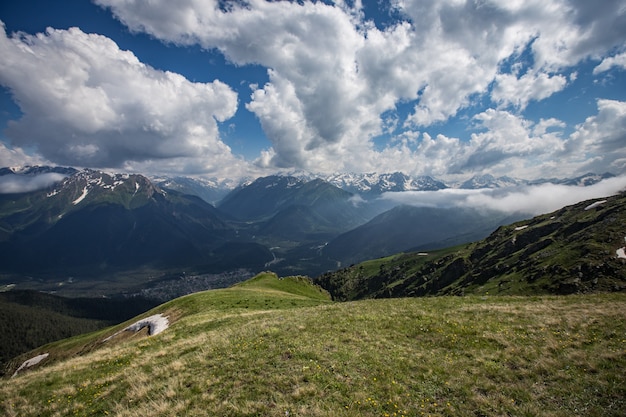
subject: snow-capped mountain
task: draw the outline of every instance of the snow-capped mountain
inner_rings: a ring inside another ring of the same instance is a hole
[[[448,188],[446,184],[429,176],[422,176],[412,177],[400,172],[382,174],[372,173],[361,174],[349,173],[334,174],[323,178],[328,182],[344,190],[360,194],[380,194],[385,192],[416,191],[433,191]]]
[[[48,199],[61,198],[70,199],[73,206],[83,203],[89,203],[95,200],[118,201],[127,207],[141,204],[156,193],[165,194],[165,192],[152,184],[148,178],[137,174],[115,174],[89,169],[84,169],[64,179],[52,187],[47,193]]]
[[[505,176],[499,177],[497,178],[489,174],[484,174],[486,175],[475,176],[464,182],[460,184],[458,188],[465,189],[473,189],[496,188],[503,188],[529,184],[528,181],[519,179],[512,178]]]
[[[175,177],[152,177],[153,182],[161,188],[167,190],[174,190],[184,194],[195,195],[212,204],[215,205],[224,198],[227,194],[238,186],[240,182],[229,179],[206,179],[179,176]]]
[[[174,267],[218,269],[261,267],[272,258],[269,250],[259,244],[237,241],[235,231],[223,219],[217,209],[198,197],[161,189],[144,176],[135,174],[113,174],[89,169],[85,169],[43,189],[26,193],[0,195],[0,253],[4,254],[0,272],[54,274],[59,273],[85,276],[106,275],[113,271],[157,268],[168,269]]]
[[[353,226],[357,223],[365,221],[360,211],[352,202],[352,194],[321,179],[316,179],[309,181],[290,176],[270,176],[260,178],[251,183],[237,188],[221,201],[217,208],[240,220],[250,221],[267,220],[294,206],[305,207],[314,211],[315,215],[326,220],[334,219],[336,224]]]
[[[22,167],[8,167],[0,168],[0,176],[9,175],[35,176],[38,175],[52,173],[66,175],[72,175],[78,171],[77,169],[70,167],[61,167],[57,166],[53,167],[47,166],[24,166]]]
[[[599,174],[591,173],[587,173],[583,175],[575,178],[561,180],[561,184],[567,185],[582,186],[588,186],[593,185],[605,179],[614,177],[614,175],[610,173]]]

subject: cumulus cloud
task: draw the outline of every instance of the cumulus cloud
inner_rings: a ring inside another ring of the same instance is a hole
[[[119,167],[127,163],[163,160],[167,158],[192,158],[203,157],[205,165],[222,165],[235,160],[229,148],[220,140],[217,122],[226,120],[233,116],[237,108],[237,95],[229,86],[217,80],[211,83],[192,83],[179,74],[157,70],[140,62],[132,52],[120,50],[116,43],[104,36],[84,33],[80,29],[58,30],[50,28],[44,33],[33,35],[18,33],[8,37],[2,24],[0,35],[0,83],[8,87],[24,115],[18,120],[10,122],[6,134],[14,147],[35,148],[44,157],[58,164],[99,167]]]
[[[460,172],[465,169],[503,169],[505,160],[522,169],[527,164],[511,159],[530,154],[546,161],[555,153],[547,149],[552,145],[563,146],[553,134],[527,134],[528,126],[521,126],[511,143],[506,143],[502,132],[485,133],[472,138],[469,144],[454,138],[423,136],[412,145],[400,140],[381,150],[374,149],[373,139],[388,128],[388,114],[400,103],[413,103],[409,117],[394,122],[409,134],[447,120],[471,104],[475,98],[487,96],[501,108],[511,106],[522,111],[530,101],[542,100],[567,86],[566,70],[587,58],[597,58],[622,45],[626,36],[626,18],[619,1],[608,1],[598,5],[582,0],[570,0],[501,2],[394,0],[391,7],[404,18],[381,29],[364,19],[359,0],[350,8],[349,2],[271,2],[256,0],[232,2],[188,0],[184,2],[124,0],[96,0],[97,4],[110,9],[117,18],[133,31],[145,32],[159,39],[181,45],[197,44],[207,49],[217,48],[236,65],[259,64],[268,68],[270,82],[254,88],[245,108],[257,116],[272,146],[255,161],[257,167],[292,167],[317,171],[403,169],[409,172],[437,170],[450,165]],[[523,74],[504,70],[507,62],[520,58],[525,52],[530,58]],[[482,116],[476,122],[487,125],[488,120]],[[89,153],[89,147],[74,150]]]
[[[598,112],[575,127],[572,133],[566,134],[566,123],[554,118],[544,119],[535,122],[507,110],[489,109],[475,115],[470,122],[478,132],[471,135],[469,142],[443,135],[431,137],[427,132],[400,143],[369,154],[379,163],[404,172],[418,174],[426,173],[437,176],[453,178],[467,178],[468,174],[490,173],[497,176],[507,175],[530,179],[596,172],[601,173],[607,172],[622,173],[626,168],[626,102],[611,100],[598,100]]]
[[[602,60],[602,62],[594,68],[593,73],[595,75],[608,71],[614,67],[618,67],[622,69],[626,69],[626,52],[608,57]]]
[[[494,210],[511,213],[515,212],[532,215],[547,213],[584,200],[607,197],[626,190],[626,176],[608,178],[589,187],[570,186],[547,183],[541,185],[518,187],[503,189],[480,189],[476,190],[454,189],[447,189],[435,191],[416,191],[392,193],[385,193],[381,198],[398,203],[417,206],[436,207],[461,207]]]
[[[32,155],[26,152],[22,148],[16,147],[9,147],[4,143],[0,141],[0,167],[21,166],[50,165],[50,162],[37,155]]]
[[[519,109],[524,109],[531,100],[538,101],[544,99],[561,90],[566,86],[567,82],[566,76],[558,75],[551,76],[545,73],[528,73],[519,78],[514,74],[498,74],[495,78],[495,86],[492,93],[492,99],[496,102],[505,106],[511,105]]]
[[[598,114],[587,118],[576,130],[567,141],[565,150],[567,159],[580,165],[582,170],[593,170],[610,169],[621,173],[626,167],[624,161],[626,157],[626,102],[611,100],[601,99],[597,101],[598,109]]]

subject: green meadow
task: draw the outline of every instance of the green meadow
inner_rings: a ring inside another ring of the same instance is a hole
[[[176,299],[147,312],[144,316],[161,313],[169,317],[170,327],[158,335],[125,332],[107,341],[103,341],[132,322],[47,345],[16,360],[14,366],[41,353],[51,354],[39,366],[0,381],[0,414],[8,416],[386,416],[626,416],[626,294],[518,297],[510,296],[437,297],[331,302],[328,295],[303,277],[279,278],[269,272],[228,289],[207,291]]]

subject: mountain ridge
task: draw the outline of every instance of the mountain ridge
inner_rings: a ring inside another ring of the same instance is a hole
[[[626,259],[620,255],[626,245],[626,231],[620,226],[626,223],[626,191],[616,196],[585,201],[545,214],[499,227],[485,239],[459,247],[427,252],[398,254],[377,260],[372,260],[320,276],[315,280],[338,299],[357,299],[361,297],[386,297],[479,294],[564,294],[603,291],[622,291],[626,289]],[[368,289],[361,292],[358,288]]]
[[[417,207],[409,205],[399,205],[378,215],[368,222],[333,239],[323,249],[323,254],[339,262],[343,265],[359,262],[369,259],[418,248],[437,249],[455,244],[470,242],[486,236],[497,227],[508,222],[513,216],[507,213],[466,208],[449,208]]]
[[[245,253],[249,253],[253,244],[260,249],[254,257],[246,257],[242,264],[250,265],[252,258],[259,268],[272,257],[268,251],[253,243],[236,242],[234,230],[222,217],[218,210],[198,197],[160,189],[147,178],[137,174],[110,174],[94,170],[82,170],[43,190],[15,195],[0,195],[0,246],[8,260],[2,264],[3,272],[76,274],[78,270],[80,275],[99,274],[120,269],[138,269],[157,266],[161,268],[210,268],[212,263],[223,264],[223,259],[236,257],[236,245]],[[227,256],[221,247],[232,241],[229,248],[235,252]]]
[[[401,172],[387,173],[338,173],[330,174],[299,172],[288,172],[258,177],[254,179],[244,178],[236,181],[231,179],[217,178],[206,179],[181,176],[166,176],[160,175],[147,177],[156,185],[165,190],[172,190],[201,197],[210,204],[217,206],[235,190],[252,185],[256,181],[266,178],[276,178],[280,177],[293,178],[304,183],[320,179],[351,193],[373,198],[387,192],[420,191],[435,191],[450,188],[458,189],[505,188],[543,184],[547,183],[576,186],[589,186],[616,175],[607,172],[602,174],[589,173],[569,178],[554,178],[529,180],[505,176],[495,177],[489,174],[477,175],[462,181],[444,181],[428,175],[413,176]],[[71,176],[80,170],[69,167],[27,166],[0,168],[0,185],[3,177],[35,177],[42,174],[56,173],[60,175]],[[128,174],[108,174],[112,175],[130,175]]]

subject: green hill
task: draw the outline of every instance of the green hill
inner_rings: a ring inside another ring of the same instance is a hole
[[[217,315],[224,313],[282,309],[315,305],[330,302],[330,297],[326,291],[312,284],[310,279],[302,277],[291,277],[279,279],[274,273],[264,273],[229,288],[198,293],[176,299],[155,308],[129,321],[133,322],[141,318],[157,314],[164,314],[171,317],[171,320],[177,320],[200,313],[213,313]],[[51,350],[47,362],[52,362],[70,357],[77,352],[89,352],[103,345],[102,340],[127,326],[130,322],[126,322],[110,328],[47,345],[43,348]],[[77,317],[93,319],[101,317],[94,311],[87,314],[76,305],[79,299],[65,299],[61,309],[57,306],[47,307],[47,311],[51,313],[62,314],[68,317]],[[12,374],[29,353],[15,359],[8,364],[6,374]],[[46,303],[50,304],[58,298],[44,294],[37,295],[46,299]],[[112,302],[107,307],[113,308]],[[44,308],[35,306],[41,310]]]
[[[66,298],[34,291],[13,290],[0,292],[0,333],[2,337],[0,341],[0,375],[3,375],[4,368],[8,361],[14,357],[44,344],[57,340],[107,327],[137,315],[156,305],[156,302],[137,297],[130,299],[84,298]]]
[[[325,293],[305,278],[279,278],[267,272],[229,289],[208,291],[179,298],[145,313],[141,318],[160,313],[168,317],[171,326],[158,334],[119,332],[135,320],[107,329],[44,346],[15,361],[14,368],[22,361],[44,353],[50,354],[38,365],[10,379],[0,380],[0,413],[7,416],[29,415],[48,416],[82,415],[153,416],[297,416],[541,415],[560,416],[583,415],[623,416],[626,411],[624,336],[626,332],[625,294],[600,294],[564,297],[450,297],[373,300],[332,304]]]
[[[316,282],[331,292],[335,299],[346,300],[370,298],[433,295],[492,294],[524,295],[539,294],[566,294],[626,290],[626,260],[619,257],[616,251],[626,245],[626,192],[606,199],[585,201],[554,212],[500,227],[485,239],[468,245],[442,250],[403,254],[366,262],[320,276]]]

